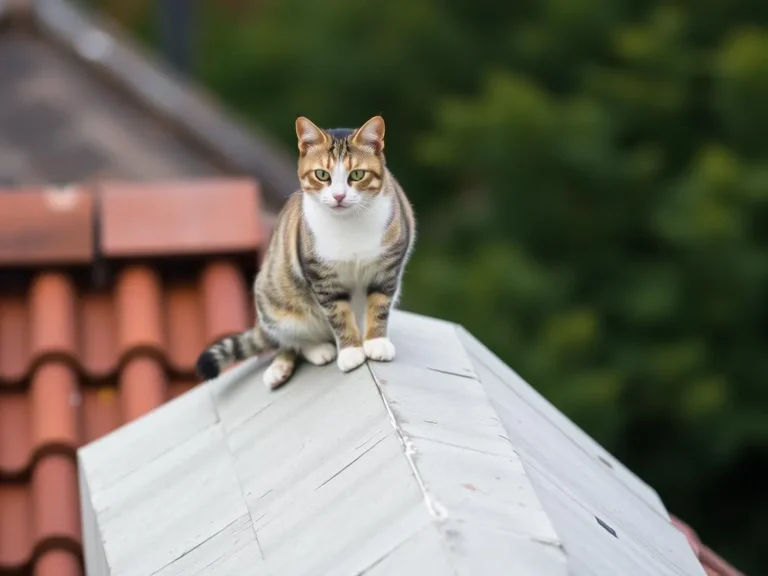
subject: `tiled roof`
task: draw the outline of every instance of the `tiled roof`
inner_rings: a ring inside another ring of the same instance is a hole
[[[0,186],[75,182],[99,176],[145,182],[169,178],[240,174],[257,178],[262,185],[266,203],[274,212],[297,185],[295,163],[290,153],[254,127],[244,128],[243,122],[224,110],[198,86],[181,78],[138,48],[118,27],[67,0],[16,0],[10,3],[0,0]]]
[[[147,188],[118,183],[76,187],[66,191],[5,191],[0,196],[0,272],[8,282],[0,283],[0,575],[72,576],[82,574],[80,521],[75,456],[76,448],[141,415],[196,385],[193,363],[202,346],[220,336],[244,329],[252,318],[248,284],[265,234],[259,223],[259,193],[252,181],[212,181],[158,183]],[[14,248],[22,248],[23,257],[13,258]],[[9,231],[4,225],[17,222]]]
[[[736,569],[723,559],[707,546],[703,544],[694,530],[680,519],[673,516],[672,523],[685,535],[695,554],[708,576],[745,576],[743,573]]]

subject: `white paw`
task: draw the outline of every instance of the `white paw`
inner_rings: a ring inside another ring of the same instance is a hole
[[[350,347],[340,350],[338,354],[337,365],[342,372],[348,372],[358,367],[364,363],[366,359],[365,353],[363,347]]]
[[[308,346],[302,349],[302,353],[306,360],[314,365],[321,366],[329,363],[336,357],[337,351],[336,346],[329,342]]]
[[[395,347],[389,338],[383,337],[366,340],[363,344],[363,346],[366,357],[372,360],[379,361],[390,361],[394,359],[396,352]]]
[[[270,389],[274,389],[287,381],[293,373],[294,366],[288,363],[279,361],[275,361],[265,370],[263,377],[264,384]]]

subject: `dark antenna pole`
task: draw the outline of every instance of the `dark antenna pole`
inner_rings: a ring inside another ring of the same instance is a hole
[[[159,11],[159,20],[162,49],[168,61],[181,75],[188,76],[192,74],[192,29],[193,11],[197,0],[159,0],[157,3]]]

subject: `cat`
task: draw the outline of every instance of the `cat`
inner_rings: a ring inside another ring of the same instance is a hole
[[[413,209],[403,190],[387,167],[384,155],[385,122],[381,116],[375,116],[356,129],[321,129],[305,117],[299,117],[295,124],[299,150],[298,173],[301,189],[289,198],[277,217],[269,245],[254,283],[254,294],[257,313],[256,326],[236,335],[223,338],[202,353],[197,360],[197,372],[204,381],[212,379],[236,362],[269,351],[277,353],[262,377],[266,386],[272,390],[285,383],[293,374],[300,356],[316,366],[334,361],[343,373],[360,367],[367,359],[386,362],[395,359],[396,349],[389,337],[389,315],[399,298],[403,272],[414,246],[416,224]]]

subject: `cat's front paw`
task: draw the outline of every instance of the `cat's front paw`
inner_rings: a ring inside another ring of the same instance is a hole
[[[333,360],[336,356],[337,352],[335,344],[329,342],[325,343],[317,344],[302,348],[302,353],[307,361],[315,365],[320,366],[327,364]]]
[[[363,347],[366,357],[372,360],[385,362],[393,360],[395,358],[396,350],[394,345],[389,338],[383,337],[367,340],[363,343]]]
[[[263,377],[264,384],[271,390],[276,389],[287,381],[293,373],[294,368],[292,364],[276,360],[265,370]]]
[[[343,349],[338,352],[337,365],[342,372],[348,372],[362,365],[366,359],[366,353],[362,347],[349,347]]]

